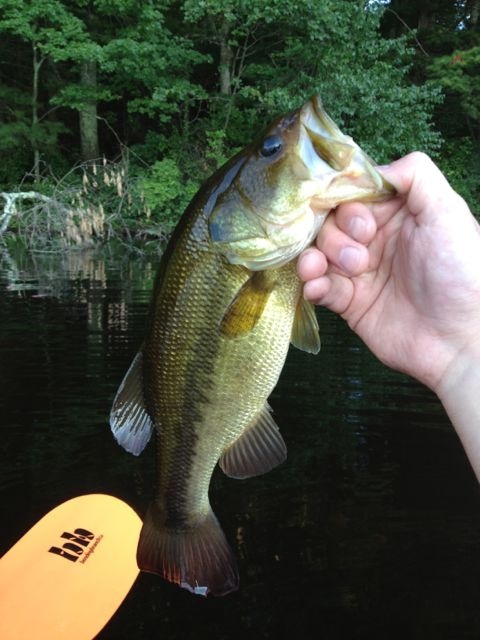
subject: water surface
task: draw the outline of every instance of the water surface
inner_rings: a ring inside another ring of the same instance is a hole
[[[240,592],[218,599],[197,598],[153,576],[142,574],[121,608],[98,637],[102,639],[137,640],[156,638],[183,640],[299,637],[332,640],[388,639],[480,639],[480,502],[477,484],[445,413],[433,394],[413,380],[383,368],[339,319],[321,310],[322,353],[314,357],[292,349],[278,385],[270,401],[290,452],[286,463],[263,477],[238,482],[215,472],[210,499],[239,560],[241,583]],[[113,395],[141,341],[157,259],[130,255],[122,249],[61,254],[30,254],[0,248],[0,492],[2,512],[1,554],[44,514],[63,500],[86,493],[103,492],[122,498],[142,515],[151,495],[154,481],[154,452],[151,444],[138,460],[123,451],[111,438],[107,422]]]

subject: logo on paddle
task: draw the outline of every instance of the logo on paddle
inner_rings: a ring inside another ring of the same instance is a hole
[[[61,547],[53,546],[47,551],[73,562],[79,561],[83,565],[93,553],[95,549],[104,536],[102,535],[95,537],[95,534],[83,528],[77,528],[72,532],[63,532],[60,537],[67,540]]]

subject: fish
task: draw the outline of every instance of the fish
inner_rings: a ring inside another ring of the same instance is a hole
[[[275,120],[266,131],[210,177],[190,203],[174,231],[162,257],[156,277],[144,339],[114,398],[109,420],[116,441],[133,455],[140,455],[155,431],[157,476],[155,496],[146,513],[136,553],[139,569],[156,574],[195,594],[221,596],[239,589],[239,575],[235,556],[209,502],[209,484],[217,463],[228,477],[244,479],[266,473],[286,460],[286,447],[267,401],[280,376],[290,343],[308,353],[317,354],[321,344],[314,306],[303,299],[301,283],[296,273],[296,258],[314,239],[330,211],[340,203],[350,201],[374,201],[390,197],[395,189],[381,176],[373,162],[351,138],[343,133],[325,111],[319,96],[314,96],[298,109]]]

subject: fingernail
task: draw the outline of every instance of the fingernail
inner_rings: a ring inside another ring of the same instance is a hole
[[[364,237],[366,228],[366,224],[364,219],[359,216],[354,216],[350,221],[348,226],[350,235],[353,239],[361,241]]]
[[[361,258],[361,253],[358,248],[352,246],[348,246],[343,248],[340,252],[339,257],[339,263],[342,269],[350,273],[354,273],[358,268],[360,264]]]

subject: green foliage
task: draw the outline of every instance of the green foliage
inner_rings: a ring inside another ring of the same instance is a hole
[[[0,154],[2,158],[0,165],[0,185],[8,185],[14,175],[16,180],[21,175],[31,159],[30,144],[31,127],[29,110],[30,106],[27,96],[15,88],[0,86]]]
[[[41,89],[41,73],[48,65],[49,61],[71,60],[79,48],[83,51],[88,45],[88,38],[82,22],[70,12],[68,5],[60,0],[40,0],[33,2],[26,0],[0,0],[0,9],[1,13],[0,32],[11,38],[15,48],[20,45],[20,52],[28,62],[28,90],[21,90],[14,85],[17,94],[14,109],[10,111],[7,126],[0,134],[0,149],[7,150],[7,134],[14,130],[18,130],[17,144],[29,144],[31,148],[28,169],[33,165],[33,152],[37,154],[35,171],[37,179],[39,170],[38,161],[39,156],[55,156],[60,134],[65,130],[64,123],[47,118],[51,109],[45,109],[42,98],[39,94]],[[28,58],[25,51],[29,51]]]
[[[480,85],[478,80],[480,71],[480,53],[479,0],[430,0],[426,2],[415,1],[407,3],[397,0],[389,0],[388,7],[383,19],[383,31],[401,37],[403,33],[412,33],[417,49],[411,70],[422,89],[432,81],[441,89],[444,99],[434,109],[434,124],[442,134],[444,142],[437,155],[436,160],[444,170],[453,185],[477,212],[479,211],[480,160]]]
[[[440,56],[433,61],[429,68],[431,76],[437,78],[446,91],[458,94],[460,101],[461,108],[468,117],[477,122],[477,126],[480,126],[480,84],[479,80],[480,72],[480,45],[467,50],[455,50],[452,54],[445,56]]]
[[[464,198],[468,203],[474,213],[480,218],[480,184],[479,175],[480,155],[478,149],[475,148],[471,139],[467,138],[462,138],[455,141],[448,142],[444,146],[440,163],[441,168],[445,173],[451,184]]]
[[[35,44],[41,51],[42,55],[54,55],[60,52],[65,52],[67,43],[85,39],[85,35],[82,22],[74,17],[69,11],[68,4],[58,0],[37,0],[33,2],[26,0],[1,0],[0,7],[2,14],[2,19],[0,23],[0,30],[17,36],[23,41]]]
[[[313,93],[320,93],[333,118],[382,162],[417,147],[434,154],[440,146],[441,137],[432,124],[433,109],[441,98],[439,88],[433,82],[422,86],[413,85],[408,78],[415,54],[408,38],[384,39],[378,35],[383,8],[353,0],[323,0],[320,11],[317,1],[303,0],[294,4],[281,0],[237,2],[229,1],[202,2],[187,0],[183,4],[186,19],[202,30],[203,40],[219,45],[223,33],[224,43],[231,51],[230,77],[231,81],[230,94],[222,99],[223,120],[216,118],[217,128],[226,130],[225,143],[226,148],[238,145],[258,134],[259,122],[265,124],[274,116],[296,108]]]
[[[26,94],[15,89],[0,86],[0,154],[2,158],[0,165],[0,186],[4,186],[8,190],[12,183],[12,177],[18,181],[25,171],[29,171],[32,167],[32,144],[42,148],[44,154],[49,156],[50,165],[58,164],[59,156],[57,147],[59,136],[67,130],[62,122],[47,118],[37,123],[32,123],[31,112],[31,102]]]
[[[213,163],[213,169],[216,169],[223,165],[229,158],[230,154],[226,154],[225,150],[226,132],[222,130],[211,130],[206,132],[207,146],[205,154],[205,158]]]
[[[110,2],[100,2],[105,13],[110,15],[114,29],[108,28],[108,22],[103,23],[101,69],[110,87],[114,87],[118,95],[128,95],[127,111],[131,114],[145,115],[164,125],[174,121],[177,115],[195,103],[206,98],[207,94],[192,78],[194,66],[208,61],[208,57],[196,50],[187,35],[180,32],[174,33],[167,24],[168,3],[159,3],[147,2],[140,5],[133,3],[121,3],[124,9],[110,8]]]
[[[166,158],[155,162],[144,176],[139,179],[137,187],[147,206],[147,214],[148,222],[160,227],[163,233],[170,232],[197,190],[199,185],[190,179],[184,179],[175,160],[171,158]]]

